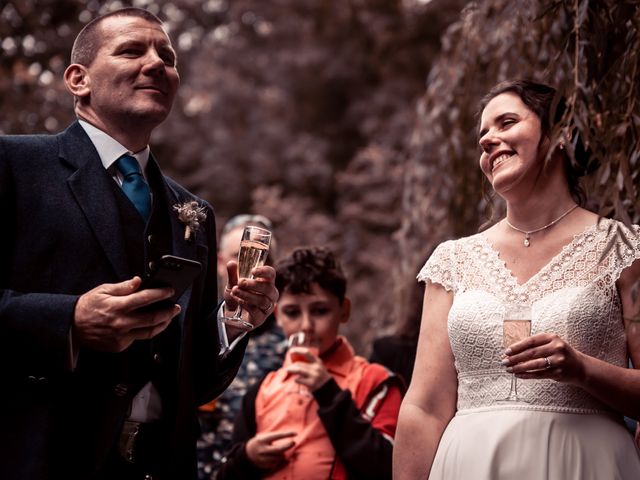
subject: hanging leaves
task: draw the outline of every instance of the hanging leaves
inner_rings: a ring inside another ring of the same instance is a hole
[[[500,81],[511,78],[527,78],[555,85],[567,100],[567,111],[558,134],[568,138],[570,132],[577,131],[592,153],[591,169],[595,171],[584,181],[590,208],[604,215],[635,223],[640,219],[638,192],[638,160],[640,153],[638,90],[640,86],[638,75],[640,48],[640,9],[636,2],[611,0],[538,0],[524,1],[489,0],[474,3],[466,8],[460,20],[449,28],[442,41],[443,51],[431,69],[427,90],[422,100],[408,175],[403,186],[414,202],[403,206],[403,225],[400,233],[401,255],[418,261],[443,239],[474,233],[482,223],[488,220],[487,206],[498,210],[502,207],[484,194],[477,166],[479,154],[477,146],[475,108],[483,94]],[[451,122],[451,112],[455,112],[456,122]],[[567,150],[573,154],[575,142]]]

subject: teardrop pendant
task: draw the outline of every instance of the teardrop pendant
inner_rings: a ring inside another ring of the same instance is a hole
[[[528,236],[525,236],[525,238],[523,242],[523,243],[525,247],[529,247],[530,245],[530,241]]]

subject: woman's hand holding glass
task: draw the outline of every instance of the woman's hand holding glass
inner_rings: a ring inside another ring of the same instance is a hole
[[[528,337],[509,346],[503,363],[507,367],[507,371],[514,374],[521,379],[536,379],[547,378],[579,386],[583,385],[586,356],[574,348],[556,334],[545,332]]]

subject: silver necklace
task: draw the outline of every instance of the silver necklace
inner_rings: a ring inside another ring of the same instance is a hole
[[[505,221],[509,227],[521,233],[525,234],[525,237],[523,243],[525,247],[529,247],[531,243],[530,240],[530,236],[535,233],[542,231],[553,226],[579,206],[575,204],[568,210],[551,222],[544,226],[537,229],[532,230],[528,231],[518,228],[511,224],[505,216]]]

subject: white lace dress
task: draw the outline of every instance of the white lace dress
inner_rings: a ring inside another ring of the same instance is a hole
[[[457,413],[447,427],[440,441],[429,479],[595,480],[640,479],[640,457],[630,434],[623,424],[621,416],[581,389],[551,380],[518,380],[518,393],[529,405],[504,405],[495,403],[509,394],[511,377],[500,363],[503,348],[502,323],[507,306],[516,303],[531,307],[531,333],[550,332],[558,334],[579,351],[619,366],[627,366],[627,352],[620,300],[615,283],[622,271],[640,256],[640,227],[629,230],[613,220],[604,220],[579,234],[555,257],[526,283],[519,285],[484,235],[480,234],[454,241],[445,242],[438,247],[419,273],[418,278],[440,284],[455,295],[448,319],[448,331],[458,377]],[[630,246],[615,237],[616,226],[622,228],[629,240]],[[602,254],[611,240],[619,247],[619,257],[614,247],[601,261]]]

